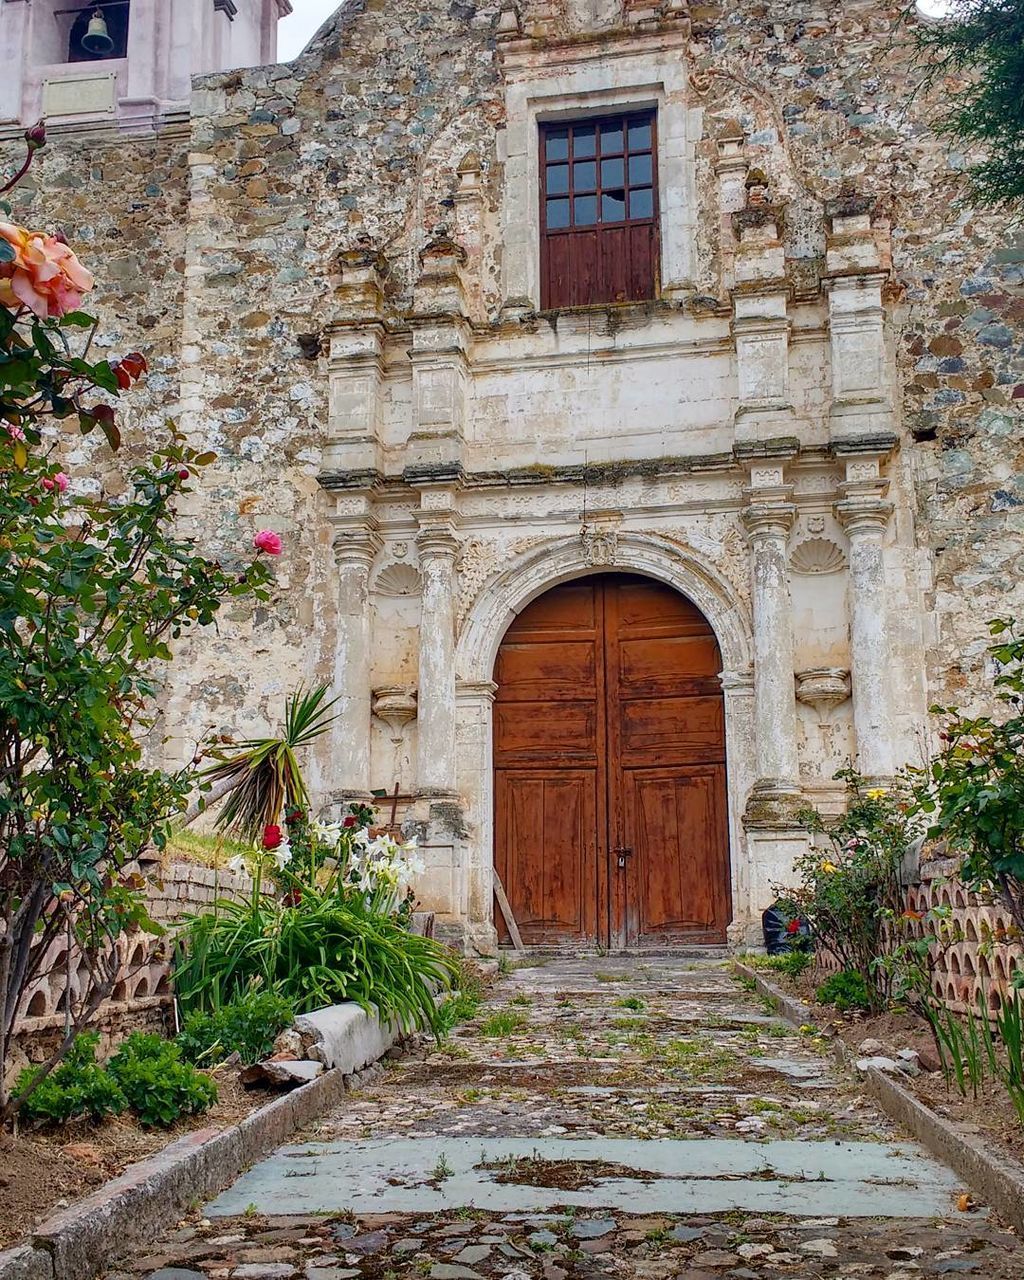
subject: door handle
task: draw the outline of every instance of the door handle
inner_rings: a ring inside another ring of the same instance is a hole
[[[617,857],[617,865],[619,869],[625,869],[627,864],[627,860],[632,856],[634,851],[631,847],[619,847],[612,850],[613,854]]]

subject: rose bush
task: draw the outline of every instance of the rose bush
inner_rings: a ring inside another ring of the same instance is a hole
[[[240,595],[268,599],[266,563],[247,548],[222,562],[175,533],[177,499],[215,455],[195,450],[175,433],[149,444],[147,461],[127,468],[127,492],[117,499],[73,494],[74,480],[58,463],[61,436],[53,424],[75,419],[82,434],[100,427],[111,449],[120,444],[113,402],[147,370],[144,357],[132,352],[119,361],[89,361],[88,341],[76,352],[73,337],[97,322],[73,309],[93,279],[59,238],[4,224],[0,240],[0,774],[0,1125],[13,1115],[69,1052],[78,1033],[89,1026],[120,975],[119,938],[127,932],[159,932],[147,915],[135,859],[149,845],[163,846],[170,821],[199,781],[193,761],[172,772],[146,765],[140,742],[153,725],[160,664],[172,661],[172,645],[183,633],[212,623],[224,601]],[[44,1063],[10,1092],[8,1065],[16,1023],[28,993],[61,951],[66,1005],[65,1033]],[[33,129],[24,172],[43,138]]]
[[[843,969],[861,975],[873,1009],[883,1008],[889,996],[894,974],[884,959],[898,940],[891,928],[903,913],[904,887],[901,868],[911,844],[921,833],[924,825],[915,817],[905,786],[897,781],[889,788],[866,788],[863,779],[851,769],[836,775],[847,782],[848,802],[845,814],[830,820],[810,808],[800,814],[806,826],[819,837],[817,844],[796,862],[795,871],[799,881],[798,888],[776,887],[781,905],[808,923],[818,951],[830,953]]]

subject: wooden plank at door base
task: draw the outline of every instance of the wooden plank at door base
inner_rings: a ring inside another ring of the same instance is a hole
[[[507,929],[517,952],[523,952],[525,949],[517,923],[500,877],[495,870],[493,874],[494,891]]]

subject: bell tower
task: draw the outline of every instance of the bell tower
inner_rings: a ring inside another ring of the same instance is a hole
[[[0,127],[25,126],[43,117],[51,129],[109,126],[122,131],[142,131],[188,113],[192,75],[276,62],[278,20],[291,12],[291,0],[0,0]]]

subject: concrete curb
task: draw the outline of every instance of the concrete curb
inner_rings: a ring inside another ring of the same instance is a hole
[[[914,1096],[897,1081],[875,1067],[869,1067],[860,1073],[870,1094],[890,1117],[906,1129],[933,1154],[948,1165],[997,1212],[1005,1222],[1024,1235],[1024,1166],[1009,1158],[990,1152],[980,1138],[959,1132],[947,1121]],[[739,962],[733,962],[734,973],[754,982],[759,993],[771,1002],[785,1019],[798,1027],[814,1023],[814,1011],[804,1002],[781,991],[755,970]],[[838,1035],[830,1036],[833,1055],[839,1064],[852,1070],[855,1057]]]
[[[332,1069],[310,1083],[271,1101],[235,1125],[219,1131],[209,1128],[196,1130],[173,1142],[148,1159],[140,1161],[90,1195],[38,1225],[23,1243],[0,1253],[0,1280],[89,1280],[137,1246],[149,1246],[157,1234],[179,1220],[193,1206],[220,1192],[245,1169],[285,1142],[294,1131],[336,1103],[350,1087],[356,1087],[381,1070],[375,1064],[398,1040],[398,1033],[353,1005],[343,1007],[348,1044]]]

